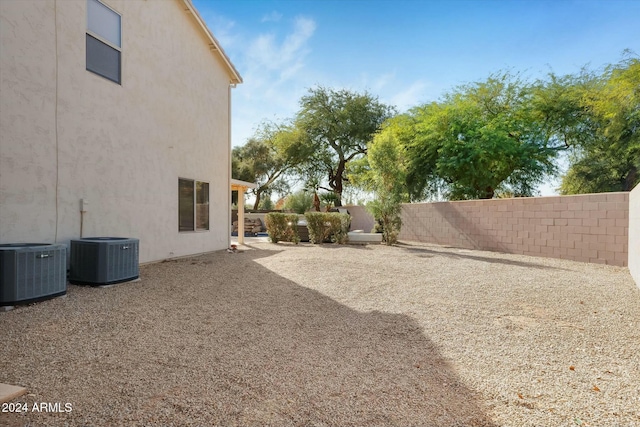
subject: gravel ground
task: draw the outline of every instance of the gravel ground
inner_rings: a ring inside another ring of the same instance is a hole
[[[392,247],[257,243],[239,253],[218,252],[191,258],[142,266],[140,281],[103,288],[69,286],[68,296],[0,313],[0,382],[24,386],[30,392],[12,403],[27,403],[27,414],[0,413],[1,426],[212,426],[312,426],[640,426],[640,294],[627,269],[559,260],[455,249],[414,243]],[[45,402],[62,412],[33,412],[33,405]]]

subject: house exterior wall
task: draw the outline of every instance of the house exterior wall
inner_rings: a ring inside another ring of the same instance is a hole
[[[182,1],[143,1],[109,0],[102,1],[122,16],[122,85],[115,83],[86,70],[85,44],[87,0],[23,0],[0,2],[0,90],[0,243],[37,242],[67,242],[80,236],[81,222],[80,199],[89,200],[88,208],[82,219],[82,236],[112,236],[140,238],[140,263],[226,248],[229,242],[230,76],[221,59],[210,50],[210,42]],[[178,177],[209,182],[210,214],[210,231],[178,233]]]
[[[464,248],[487,250],[623,266],[627,266],[629,249],[629,193],[602,193],[584,195],[426,203],[404,204],[402,208],[403,227],[398,239],[417,241]]]
[[[628,264],[630,272],[636,283],[640,288],[640,185],[637,185],[629,194],[629,233]]]

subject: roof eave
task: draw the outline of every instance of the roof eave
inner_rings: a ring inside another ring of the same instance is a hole
[[[230,82],[232,84],[239,84],[243,82],[243,80],[239,73],[213,34],[206,25],[196,9],[190,0],[182,0],[187,8],[186,11],[191,13],[202,29],[210,42],[210,49],[218,54],[226,65],[231,77]]]
[[[232,190],[236,190],[240,188],[244,188],[244,190],[257,188],[257,184],[255,183],[248,182],[232,178],[230,181],[232,189]]]

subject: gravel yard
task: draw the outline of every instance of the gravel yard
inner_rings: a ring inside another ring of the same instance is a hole
[[[627,269],[559,260],[465,250],[413,243],[393,247],[255,243],[241,253],[220,252],[141,267],[141,281],[104,288],[69,286],[68,296],[0,313],[0,382],[27,387],[29,393],[13,401],[27,403],[27,414],[0,413],[1,426],[266,426],[640,426],[640,294]],[[71,403],[71,412],[32,412],[33,403]]]

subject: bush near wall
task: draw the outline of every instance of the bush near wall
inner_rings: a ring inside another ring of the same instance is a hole
[[[348,233],[351,222],[351,215],[343,213],[330,213],[308,212],[304,214],[308,225],[310,243],[317,243],[330,242],[343,244],[347,242],[348,238]]]
[[[270,212],[265,217],[267,232],[271,242],[276,243],[279,241],[286,241],[298,244],[300,240],[298,233],[298,214],[289,214]]]

